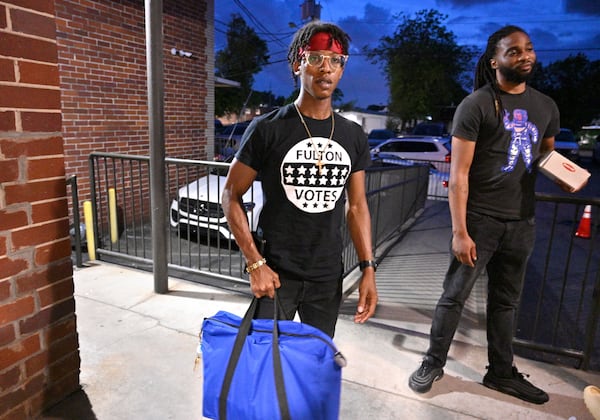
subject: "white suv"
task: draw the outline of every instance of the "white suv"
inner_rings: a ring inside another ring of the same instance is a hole
[[[226,178],[225,171],[214,170],[210,174],[182,187],[178,191],[177,198],[172,201],[170,208],[170,225],[182,231],[200,232],[211,237],[218,235],[227,240],[234,240],[233,236],[229,229],[221,204],[221,196]],[[243,196],[243,206],[247,213],[249,224],[252,230],[258,226],[258,219],[263,206],[263,200],[262,185],[260,181],[254,181],[251,188]]]
[[[400,159],[418,161],[428,161],[433,168],[444,170],[450,161],[451,152],[450,141],[441,137],[421,136],[405,136],[387,140],[371,150],[372,159],[376,159],[379,155],[389,156],[393,156]]]

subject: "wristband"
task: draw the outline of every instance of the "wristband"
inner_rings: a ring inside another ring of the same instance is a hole
[[[257,269],[263,265],[266,264],[266,260],[267,259],[263,258],[262,259],[255,262],[251,264],[247,264],[246,269],[245,267],[245,272],[249,274]]]
[[[378,270],[377,269],[377,265],[376,261],[372,260],[365,260],[359,262],[359,267],[361,271],[368,267],[373,267],[374,271]]]

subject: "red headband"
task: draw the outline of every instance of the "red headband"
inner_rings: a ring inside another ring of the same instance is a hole
[[[311,51],[328,50],[339,54],[343,54],[343,49],[341,43],[334,39],[332,37],[329,33],[323,32],[318,32],[311,37],[309,44],[304,47],[306,48],[300,48],[299,54],[302,54],[306,51]]]

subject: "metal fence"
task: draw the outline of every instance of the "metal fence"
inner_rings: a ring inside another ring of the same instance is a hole
[[[588,199],[538,193],[536,211],[536,244],[528,266],[518,317],[518,325],[514,341],[521,354],[528,356],[535,352],[535,358],[569,364],[582,368],[600,369],[600,334],[598,323],[600,315],[600,242],[598,231],[598,215],[600,211],[600,198]],[[586,207],[592,211],[584,216]]]
[[[165,238],[169,243],[169,271],[172,275],[227,287],[248,283],[243,271],[245,263],[229,230],[219,202],[229,163],[168,158],[166,162],[166,177],[170,230]],[[150,216],[149,157],[101,153],[92,153],[89,158],[94,230],[97,240],[96,251],[100,259],[116,259],[140,268],[150,268],[152,252]],[[424,207],[427,198],[428,170],[427,166],[400,166],[396,164],[380,163],[368,169],[366,175],[367,198],[373,221],[373,242],[375,257],[381,258],[399,235]],[[262,200],[259,183],[255,183],[243,198],[251,229],[255,228]],[[345,274],[349,273],[359,264],[348,231],[344,224],[343,231]]]
[[[71,194],[71,200],[73,207],[71,213],[72,223],[70,227],[70,235],[72,239],[72,246],[75,251],[75,264],[78,268],[83,266],[82,248],[82,242],[83,242],[80,218],[79,200],[78,196],[77,177],[75,175],[66,179],[66,185],[70,188]]]
[[[598,230],[600,210],[600,199],[585,199],[569,196],[537,194],[536,218],[538,227],[536,243],[526,276],[514,340],[516,351],[526,357],[574,365],[580,368],[600,369],[600,248]],[[168,208],[171,227],[165,238],[169,245],[168,267],[171,275],[230,289],[249,286],[243,271],[245,263],[229,231],[218,201],[229,164],[218,162],[166,159]],[[89,158],[94,226],[97,253],[99,258],[147,269],[152,267],[148,157],[94,153]],[[447,199],[447,172],[441,168],[433,170],[429,162],[407,166],[397,161],[381,160],[367,170],[366,183],[368,204],[371,212],[374,255],[380,260],[423,209],[427,199]],[[256,184],[243,199],[251,228],[255,226],[260,200]],[[345,273],[350,273],[357,266],[357,258],[345,225],[343,230]],[[582,215],[588,205],[591,209],[592,218],[583,220]]]
[[[425,160],[411,159],[409,160],[395,157],[392,155],[387,155],[383,158],[380,154],[374,162],[379,163],[388,164],[393,166],[406,165],[419,165],[427,167],[429,170],[429,179],[427,193],[427,198],[431,200],[439,200],[448,201],[448,186],[450,167],[450,161]]]

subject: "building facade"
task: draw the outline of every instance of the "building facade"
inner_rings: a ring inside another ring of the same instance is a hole
[[[46,409],[79,389],[79,355],[69,228],[72,211],[79,206],[68,199],[67,178],[77,175],[81,202],[89,198],[88,154],[93,151],[147,155],[149,151],[144,0],[0,0],[0,419],[34,418]],[[165,140],[166,156],[199,159],[211,158],[214,114],[214,46],[213,1],[164,0],[163,21],[164,44]],[[189,56],[178,51],[191,52]]]

